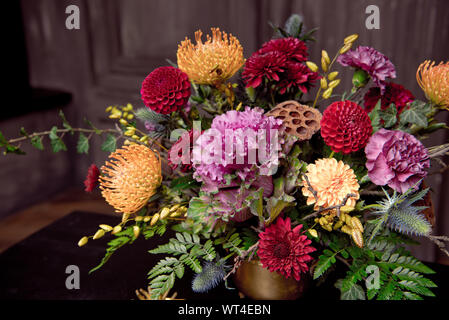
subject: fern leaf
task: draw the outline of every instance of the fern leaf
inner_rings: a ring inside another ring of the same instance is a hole
[[[314,280],[318,278],[324,274],[326,270],[328,270],[331,266],[332,264],[336,263],[335,254],[330,254],[332,255],[321,255],[319,256],[319,260],[316,266],[314,271],[313,278]]]

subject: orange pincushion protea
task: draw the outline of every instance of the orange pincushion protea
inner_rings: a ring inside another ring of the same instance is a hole
[[[116,212],[128,214],[136,212],[146,204],[151,196],[155,194],[158,187],[162,181],[160,157],[154,153],[151,149],[142,145],[130,145],[117,150],[109,155],[110,161],[106,161],[105,165],[101,167],[100,187],[103,196],[108,203],[115,208]]]
[[[306,174],[311,186],[316,192],[317,202],[315,200],[313,193],[309,190],[307,182],[304,180],[302,191],[303,195],[307,197],[307,205],[315,204],[315,209],[317,210],[321,207],[326,208],[331,206],[340,205],[348,194],[355,194],[355,197],[349,197],[344,208],[342,209],[347,209],[354,208],[357,199],[359,199],[359,185],[353,170],[346,164],[333,158],[327,158],[323,159],[315,160],[315,164],[308,164]]]
[[[449,62],[444,63],[442,62],[436,66],[434,61],[425,60],[419,67],[416,75],[417,81],[419,85],[425,93],[427,98],[432,102],[437,105],[444,108],[449,109]]]
[[[211,28],[212,32],[212,39],[208,34],[206,42],[202,43],[202,30],[195,31],[195,38],[196,42],[195,46],[188,37],[178,46],[177,57],[178,68],[187,74],[190,80],[198,84],[211,84],[215,85],[224,82],[235,74],[243,65],[245,61],[243,54],[243,49],[237,38],[220,31],[219,28]]]

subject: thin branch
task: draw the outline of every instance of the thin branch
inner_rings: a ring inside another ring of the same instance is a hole
[[[436,236],[430,235],[426,237],[428,238],[438,246],[440,250],[444,253],[449,257],[449,253],[444,242],[444,241],[449,242],[449,237],[445,236]]]
[[[229,276],[235,273],[238,268],[246,257],[249,255],[249,257],[248,261],[250,261],[254,255],[258,246],[259,246],[259,242],[258,240],[255,244],[248,248],[248,250],[241,252],[243,253],[239,256],[236,256],[234,259],[234,264],[232,269],[223,279],[225,282]]]

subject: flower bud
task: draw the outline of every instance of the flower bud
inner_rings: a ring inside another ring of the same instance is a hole
[[[88,240],[88,237],[85,236],[83,237],[79,240],[78,245],[80,247],[85,246],[83,245],[87,244]]]
[[[105,235],[105,231],[103,229],[99,229],[95,234],[93,237],[93,240],[96,240],[104,236]]]
[[[327,65],[328,63],[328,66],[331,62],[331,61],[328,54],[326,50],[322,50],[322,59],[323,57]]]
[[[343,54],[350,50],[352,46],[352,43],[347,43],[349,44],[345,44],[340,50],[339,53],[342,54]]]
[[[369,76],[365,71],[361,69],[357,69],[354,73],[353,75],[352,82],[354,86],[355,87],[359,88],[363,87],[367,84],[369,80]]]
[[[334,80],[329,83],[329,88],[334,88],[339,85],[339,83],[342,81],[339,79],[335,80]]]
[[[328,83],[327,85],[327,81],[324,77],[320,79],[320,85],[322,89],[327,89]]]
[[[328,70],[328,65],[325,59],[324,58],[324,57],[321,58],[321,62],[322,70],[325,72],[329,71]]]
[[[329,73],[328,78],[330,81],[334,80],[337,76],[338,75],[338,71],[334,71],[334,72]]]
[[[152,218],[150,224],[150,226],[152,226],[157,223],[157,220],[158,222],[160,216],[159,215],[157,212]]]
[[[344,39],[344,43],[345,45],[347,44],[351,44],[357,40],[359,36],[358,34],[353,34],[349,36],[348,36]]]
[[[133,229],[134,237],[136,238],[138,237],[140,233],[140,229],[139,226],[135,225],[134,227],[133,225]]]
[[[105,224],[101,224],[100,226],[99,224],[99,227],[107,232],[111,231],[114,229],[110,226]]]
[[[325,99],[331,98],[330,97],[332,94],[333,88],[329,88],[327,89],[323,92],[322,98],[323,97]]]
[[[170,213],[170,209],[166,207],[164,208],[163,208],[160,214],[160,219],[165,219]]]
[[[309,229],[308,231],[311,236],[315,238],[319,237],[318,236],[318,234],[316,230],[314,229]]]
[[[314,72],[317,72],[318,70],[318,66],[314,63],[310,61],[307,61],[306,64],[309,69]]]
[[[118,225],[114,227],[112,233],[113,234],[119,233],[122,229],[123,228],[119,225]]]
[[[147,222],[151,220],[151,216],[145,216],[143,220],[145,222]]]

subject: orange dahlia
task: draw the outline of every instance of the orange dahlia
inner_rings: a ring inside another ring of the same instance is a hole
[[[427,98],[433,103],[439,106],[444,108],[449,109],[449,62],[444,63],[442,62],[436,66],[434,61],[426,60],[419,66],[416,75],[417,81],[419,85],[425,93]]]
[[[208,34],[206,42],[202,43],[202,30],[195,31],[195,38],[196,42],[195,46],[187,36],[178,47],[177,56],[178,67],[187,74],[190,80],[198,84],[211,84],[215,85],[224,82],[235,74],[243,65],[245,61],[243,54],[243,49],[237,38],[220,31],[219,28],[211,28],[212,34],[212,39]]]
[[[133,213],[142,208],[155,193],[162,181],[160,157],[147,147],[140,145],[130,145],[117,150],[109,155],[110,161],[106,161],[105,165],[101,167],[100,187],[103,196],[108,203],[115,208],[116,212],[128,214]]]
[[[315,204],[315,209],[324,208],[341,204],[346,196],[349,194],[355,194],[355,197],[349,197],[344,208],[354,208],[357,199],[359,199],[359,185],[353,170],[346,164],[333,158],[327,158],[323,159],[315,160],[315,164],[308,164],[306,175],[312,188],[316,193],[317,202],[306,181],[304,181],[302,191],[303,195],[307,197],[307,205]]]

